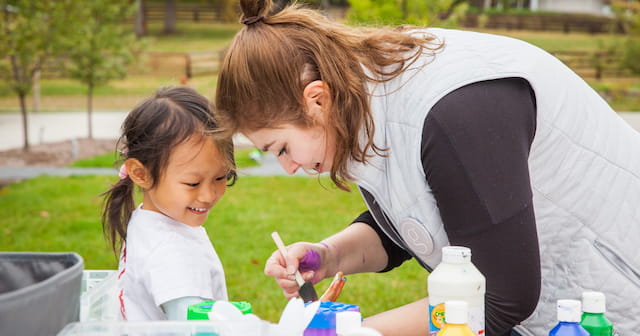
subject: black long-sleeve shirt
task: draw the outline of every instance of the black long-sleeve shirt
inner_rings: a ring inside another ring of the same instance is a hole
[[[470,247],[473,263],[486,278],[485,327],[487,335],[507,335],[513,326],[526,319],[535,309],[539,297],[541,276],[538,243],[528,166],[528,157],[536,126],[536,105],[534,93],[528,82],[520,78],[507,78],[473,83],[451,92],[434,105],[424,122],[421,146],[422,164],[428,184],[432,189],[450,244]],[[369,211],[360,215],[354,222],[364,222],[373,227],[380,237],[389,257],[388,266],[382,271],[388,271],[410,258],[411,254],[395,244],[384,234]],[[371,196],[363,190],[365,197]]]

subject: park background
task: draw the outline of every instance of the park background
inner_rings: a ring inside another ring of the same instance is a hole
[[[153,1],[98,0],[92,1],[2,1],[0,52],[0,115],[20,115],[22,129],[20,146],[0,152],[0,165],[15,165],[18,170],[34,164],[46,166],[53,151],[65,151],[64,166],[110,168],[112,173],[104,175],[43,176],[0,183],[0,251],[78,252],[84,259],[85,269],[116,269],[118,260],[105,242],[100,221],[102,200],[100,194],[116,181],[114,138],[96,139],[93,132],[101,126],[93,122],[95,113],[124,113],[161,86],[190,85],[209,98],[214,96],[218,63],[234,34],[239,30],[237,4],[234,0],[187,1],[179,0]],[[335,19],[354,25],[394,25],[404,23],[466,29],[510,36],[530,42],[557,56],[575,70],[619,112],[640,111],[640,1],[555,1],[556,5],[566,2],[566,8],[544,8],[545,1],[367,0],[322,0],[308,3]],[[249,158],[250,147],[238,146],[237,157],[241,173],[239,180],[213,210],[205,226],[225,267],[230,300],[251,302],[257,316],[276,322],[286,302],[275,282],[263,274],[264,262],[275,249],[269,233],[279,231],[285,243],[303,240],[315,242],[343,228],[365,208],[357,191],[345,193],[332,186],[326,177],[244,175],[241,170],[261,164]],[[339,300],[360,305],[365,317],[412,301],[427,294],[426,271],[412,261],[389,273],[351,275]],[[29,120],[44,114],[69,113],[82,116],[87,123],[68,127],[81,128],[84,136],[50,144],[37,136],[40,130],[29,128]],[[321,292],[329,285],[326,279],[315,287]],[[78,144],[101,151],[78,150]],[[5,142],[9,133],[0,134],[0,142]],[[37,157],[31,161],[19,161],[20,157]]]

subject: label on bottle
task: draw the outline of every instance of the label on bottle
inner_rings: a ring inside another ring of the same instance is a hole
[[[445,319],[444,303],[440,303],[435,305],[429,305],[429,336],[436,336],[439,331],[444,328],[446,320]],[[477,336],[485,336],[484,324],[485,320],[483,307],[470,306],[469,309],[468,321],[467,325]]]

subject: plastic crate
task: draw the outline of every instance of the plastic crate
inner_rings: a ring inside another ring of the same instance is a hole
[[[78,322],[67,325],[57,336],[163,336],[232,336],[223,325],[207,321],[156,321],[134,322],[123,322],[117,321],[104,322]]]
[[[84,270],[82,280],[82,289],[80,299],[80,322],[91,321],[118,321],[119,305],[117,294],[117,270]]]

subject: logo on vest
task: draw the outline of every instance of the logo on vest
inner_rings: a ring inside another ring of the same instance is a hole
[[[432,254],[434,247],[433,239],[430,234],[422,224],[413,218],[406,218],[402,220],[401,219],[399,227],[400,234],[407,245],[414,253],[417,256],[423,260],[427,260],[427,257]]]

